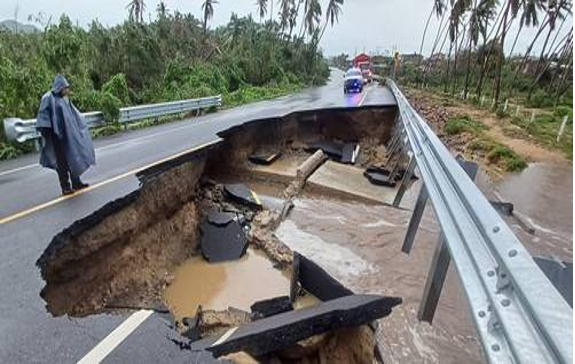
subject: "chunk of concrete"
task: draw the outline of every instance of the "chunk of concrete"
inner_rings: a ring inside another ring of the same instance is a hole
[[[293,275],[291,283],[290,293],[292,302],[295,300],[298,288],[293,286],[297,284],[317,298],[323,301],[332,300],[346,296],[353,295],[353,292],[347,288],[334,278],[316,263],[295,251],[293,257]]]
[[[333,331],[341,328],[354,327],[365,324],[382,317],[389,315],[394,307],[402,302],[401,298],[375,295],[352,295],[321,303],[317,305],[276,315],[263,319],[251,322],[229,330],[221,336],[211,337],[194,342],[190,346],[191,350],[196,351],[208,350],[218,357],[234,352],[244,351],[255,357],[270,353],[283,348],[289,347],[301,340],[320,334]]]
[[[201,240],[201,245],[202,253],[206,260],[212,263],[234,260],[238,259],[247,251],[247,242],[245,233],[238,221],[232,220],[226,225],[220,226],[207,222],[202,223],[200,227],[202,235]]]
[[[251,312],[251,316],[252,320],[262,319],[270,316],[286,312],[293,310],[293,306],[289,296],[280,296],[255,302],[255,303],[250,306]]]
[[[252,207],[256,208],[261,209],[262,205],[256,193],[250,189],[244,184],[224,184],[224,189],[228,196],[233,200],[239,203]]]

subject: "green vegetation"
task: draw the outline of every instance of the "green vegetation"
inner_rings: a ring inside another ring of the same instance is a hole
[[[462,116],[449,119],[445,125],[443,131],[448,135],[454,135],[459,134],[463,132],[467,132],[475,135],[479,134],[486,129],[485,125],[472,119],[468,116]]]
[[[533,122],[531,123],[529,118],[512,118],[511,122],[523,129],[537,142],[549,148],[560,149],[571,161],[573,158],[573,118],[572,109],[562,109],[561,111],[557,110],[554,115],[550,113],[537,116]],[[568,113],[569,119],[562,137],[558,144],[557,137],[563,119],[564,113]]]
[[[508,147],[494,140],[485,133],[488,127],[466,115],[450,118],[445,124],[443,130],[444,133],[451,136],[466,133],[471,135],[475,138],[468,144],[467,148],[472,151],[479,152],[478,154],[483,156],[489,164],[496,165],[506,171],[511,172],[517,172],[522,170],[528,166],[525,160]]]
[[[273,20],[258,23],[251,18],[232,15],[228,24],[210,30],[209,23],[217,2],[208,0],[202,6],[204,13],[202,19],[175,11],[169,11],[163,2],[158,6],[155,19],[145,24],[142,13],[145,6],[143,0],[133,0],[129,6],[129,20],[108,29],[95,20],[87,29],[74,25],[68,17],[62,16],[58,22],[48,25],[40,32],[25,34],[0,29],[0,119],[15,116],[26,119],[35,117],[41,95],[49,90],[56,72],[65,74],[72,86],[71,98],[81,111],[103,111],[107,123],[102,129],[93,131],[95,136],[108,135],[119,131],[118,108],[125,106],[193,98],[222,94],[224,107],[280,96],[307,86],[324,83],[329,75],[329,69],[317,45],[328,24],[334,25],[341,10],[342,0],[331,0],[323,20],[318,0],[310,0],[304,10],[304,28],[295,35],[296,3],[288,0],[281,4],[279,23]],[[0,160],[15,157],[34,148],[32,144],[9,144],[0,130]],[[157,121],[147,121],[140,126],[152,125]]]
[[[468,146],[469,149],[482,152],[489,163],[500,167],[509,172],[517,172],[521,171],[527,167],[527,164],[525,160],[511,149],[487,136],[484,135],[471,142]]]

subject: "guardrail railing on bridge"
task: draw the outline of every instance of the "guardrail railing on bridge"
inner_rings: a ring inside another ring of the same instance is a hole
[[[552,362],[573,363],[573,310],[538,267],[529,253],[436,135],[409,103],[397,85],[391,80],[386,80],[395,96],[399,110],[396,140],[398,152],[409,159],[406,176],[417,167],[423,184],[404,242],[402,250],[407,253],[411,250],[416,231],[427,200],[431,201],[441,228],[441,239],[435,253],[419,312],[420,319],[431,321],[433,315],[425,305],[437,303],[449,261],[453,260],[465,292],[485,355],[490,363],[548,363]],[[401,193],[394,204],[399,205]],[[410,176],[404,177],[403,181],[409,180]]]
[[[150,104],[121,108],[120,111],[119,123],[124,125],[125,129],[131,123],[141,120],[155,118],[163,116],[205,109],[212,107],[220,107],[222,99],[221,95],[216,96],[153,104]],[[11,141],[16,141],[20,143],[39,138],[39,134],[36,130],[36,119],[31,119],[25,120],[18,118],[8,118],[4,120],[4,128],[6,137]],[[105,123],[102,112],[96,111],[81,114],[85,117],[87,123],[90,128],[101,126]]]

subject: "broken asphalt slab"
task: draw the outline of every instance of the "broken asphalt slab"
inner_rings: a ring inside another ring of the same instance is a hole
[[[247,251],[247,242],[245,232],[237,220],[231,220],[227,225],[220,226],[207,222],[202,223],[201,228],[202,237],[201,238],[201,247],[203,256],[211,263],[214,263],[239,259]]]
[[[233,200],[241,204],[260,209],[262,205],[256,193],[250,189],[244,184],[224,184],[224,189],[228,196]]]
[[[272,163],[278,159],[282,154],[281,151],[269,151],[267,152],[263,152],[255,153],[249,156],[248,158],[252,163],[257,164],[264,165],[268,165]]]
[[[352,295],[354,293],[330,275],[322,268],[313,261],[294,251],[293,258],[293,274],[291,282],[290,294],[293,303],[297,295],[298,285],[305,290],[322,301],[326,301]]]
[[[359,145],[356,143],[346,143],[334,141],[324,141],[311,144],[305,149],[309,152],[314,152],[318,150],[321,150],[332,159],[346,164],[354,164],[356,159],[359,152]]]
[[[267,317],[286,312],[293,310],[293,306],[289,296],[280,296],[272,298],[258,301],[251,305],[251,316],[252,320],[255,320]]]
[[[190,346],[191,351],[200,351],[209,350],[216,357],[239,351],[244,351],[256,357],[284,348],[289,347],[301,340],[320,334],[343,328],[359,326],[389,315],[394,307],[403,301],[398,297],[387,297],[376,295],[352,295],[320,303],[314,306],[284,313],[248,323],[229,330],[221,336],[211,337],[194,342]]]

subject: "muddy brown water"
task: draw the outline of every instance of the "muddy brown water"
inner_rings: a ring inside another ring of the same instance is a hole
[[[569,164],[533,163],[521,173],[507,175],[505,179],[497,181],[492,181],[484,174],[480,174],[478,181],[479,188],[490,198],[501,199],[514,204],[514,210],[523,216],[535,229],[535,234],[527,234],[523,228],[512,218],[506,220],[533,255],[555,256],[563,260],[572,261],[573,249],[573,166]]]
[[[200,256],[190,258],[176,270],[174,279],[165,292],[164,296],[169,307],[177,320],[195,315],[199,305],[206,309],[224,310],[230,307],[238,308],[249,312],[252,304],[259,300],[285,295],[289,295],[290,281],[286,275],[273,267],[272,263],[261,251],[250,249],[240,260],[214,264],[208,262]]]

